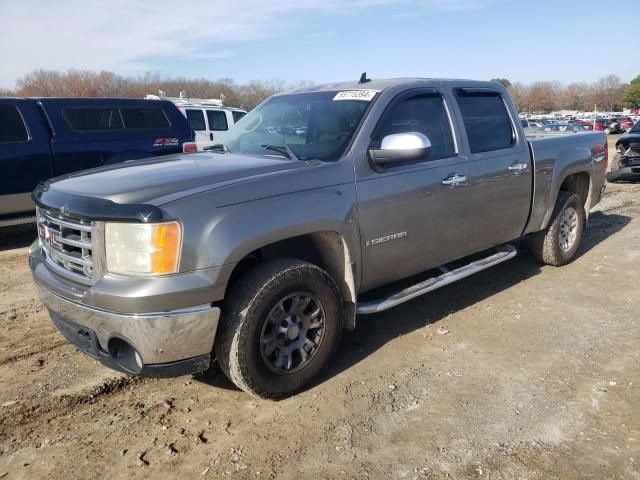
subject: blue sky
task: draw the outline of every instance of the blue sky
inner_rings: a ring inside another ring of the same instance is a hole
[[[124,75],[136,75],[149,71],[171,76],[235,79],[239,83],[254,79],[310,80],[320,82],[357,78],[365,69],[371,77],[423,76],[483,79],[502,77],[527,83],[535,80],[590,81],[614,72],[627,82],[640,73],[640,49],[632,35],[615,33],[619,27],[640,25],[640,10],[627,1],[610,8],[602,0],[540,0],[536,2],[501,0],[241,0],[230,1],[198,0],[139,2],[124,0],[0,0],[0,45],[5,46],[0,77],[0,87],[14,87],[15,79],[36,68],[57,69],[79,68],[111,70]]]

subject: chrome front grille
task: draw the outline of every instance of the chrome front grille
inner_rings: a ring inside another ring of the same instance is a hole
[[[37,208],[37,218],[39,242],[50,264],[64,270],[78,278],[88,280],[92,279],[94,266],[93,255],[93,241],[92,236],[93,228],[91,222],[74,219],[55,212]]]

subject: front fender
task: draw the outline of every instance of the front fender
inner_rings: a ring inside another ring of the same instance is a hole
[[[170,212],[183,223],[184,229],[183,249],[180,270],[187,271],[235,264],[255,250],[278,241],[297,236],[324,231],[335,232],[341,236],[352,255],[352,261],[359,263],[359,236],[354,184],[349,183],[273,196],[266,198],[216,207],[211,205],[213,198],[208,201],[206,195],[199,195],[187,198],[168,207]]]

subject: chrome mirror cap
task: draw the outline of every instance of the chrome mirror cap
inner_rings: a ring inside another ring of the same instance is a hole
[[[384,137],[381,143],[381,150],[403,150],[426,149],[431,149],[431,142],[427,136],[419,132],[407,132],[403,133],[391,134]]]

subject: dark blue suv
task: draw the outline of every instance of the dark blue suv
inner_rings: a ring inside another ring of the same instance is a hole
[[[29,196],[38,183],[47,179],[72,172],[130,160],[183,152],[183,144],[190,145],[194,138],[193,131],[187,120],[171,101],[106,98],[0,98],[0,226],[4,226],[33,221],[34,207]]]

